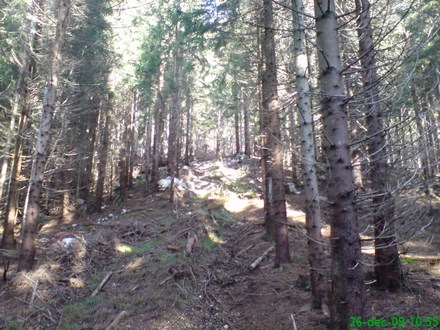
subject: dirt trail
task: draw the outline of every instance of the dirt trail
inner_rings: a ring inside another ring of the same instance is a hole
[[[167,191],[146,198],[140,189],[134,188],[124,205],[113,205],[99,215],[77,218],[66,224],[53,220],[44,224],[39,235],[38,267],[36,272],[17,276],[0,288],[0,328],[13,329],[105,329],[114,321],[116,329],[294,329],[294,322],[298,329],[327,329],[328,318],[318,311],[311,310],[304,222],[304,214],[298,206],[302,205],[302,195],[288,195],[288,209],[292,263],[280,269],[273,269],[273,251],[252,271],[248,266],[272,244],[264,239],[263,217],[260,184],[256,173],[236,163],[206,162],[192,166],[191,190],[178,191],[177,203],[169,204]],[[406,286],[402,293],[383,293],[368,285],[368,295],[373,307],[371,314],[378,318],[397,316],[440,316],[440,265],[438,255],[440,227],[439,213],[434,209],[434,216],[428,234],[406,244],[407,251],[403,258]],[[108,274],[110,278],[94,296],[91,295]],[[366,264],[372,257],[366,255]]]

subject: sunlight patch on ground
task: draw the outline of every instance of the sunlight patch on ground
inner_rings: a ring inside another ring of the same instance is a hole
[[[117,243],[115,245],[115,250],[121,253],[132,253],[133,251],[133,247],[130,246],[125,244]]]
[[[149,324],[151,328],[158,329],[169,330],[178,328],[179,329],[189,329],[194,328],[194,325],[187,316],[183,313],[179,315],[177,313],[174,309],[167,318],[167,316],[166,316],[162,319],[154,320]]]
[[[133,270],[140,269],[140,268],[145,266],[146,263],[144,257],[140,257],[142,258],[136,258],[136,259],[131,261],[126,265],[125,269],[128,270]]]
[[[436,276],[440,276],[440,262],[437,262],[436,265],[430,268],[430,272],[434,275]]]
[[[209,231],[208,236],[214,243],[221,244],[222,244],[225,242],[217,236],[214,232],[210,232]]]
[[[58,221],[54,220],[51,220],[43,225],[40,231],[40,234],[43,234],[47,232],[50,232],[51,229],[55,229],[59,225]]]
[[[83,279],[81,278],[75,278],[71,277],[70,279],[69,277],[69,283],[70,287],[76,288],[80,288],[85,287],[85,284]]]
[[[295,222],[305,223],[305,214],[304,212],[293,209],[292,209],[288,207],[287,210],[287,216],[288,220]]]
[[[263,200],[257,199],[252,199],[250,200],[238,198],[236,194],[234,198],[231,193],[229,198],[225,201],[224,206],[226,210],[232,213],[240,213],[250,209],[259,209],[263,208],[264,205]]]

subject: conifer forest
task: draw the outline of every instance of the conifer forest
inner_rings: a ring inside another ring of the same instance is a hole
[[[440,5],[436,0],[0,0],[0,271],[0,329],[170,329],[305,330],[390,329],[440,329]]]

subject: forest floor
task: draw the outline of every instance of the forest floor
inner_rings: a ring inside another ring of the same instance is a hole
[[[38,237],[38,263],[34,272],[16,274],[13,265],[7,282],[0,285],[0,329],[287,329],[312,330],[327,329],[328,317],[311,308],[302,195],[287,195],[292,263],[277,269],[273,268],[274,251],[270,252],[254,270],[249,265],[273,245],[264,238],[261,186],[258,174],[234,162],[212,162],[195,163],[191,169],[193,186],[191,191],[179,191],[177,201],[169,203],[169,190],[145,197],[140,187],[131,190],[127,201],[122,205],[110,205],[99,215],[74,217],[68,224],[52,218],[43,224]],[[403,290],[397,293],[381,292],[370,283],[366,289],[372,317],[391,321],[393,317],[405,317],[406,325],[402,329],[427,329],[427,326],[409,327],[410,317],[440,316],[440,201],[423,199],[414,201],[423,212],[426,222],[415,221],[425,227],[418,236],[413,237],[400,247],[405,281]],[[326,254],[329,260],[327,215],[324,208],[323,217]],[[365,265],[372,264],[371,246],[364,245]],[[371,269],[366,269],[367,283],[371,282]],[[368,232],[361,236],[368,242]],[[385,326],[379,329],[399,329]],[[100,288],[105,278],[110,279]]]

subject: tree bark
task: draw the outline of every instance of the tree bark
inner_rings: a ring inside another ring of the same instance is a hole
[[[33,166],[30,181],[28,197],[28,203],[24,219],[23,234],[23,240],[20,251],[18,266],[18,271],[31,270],[33,266],[36,249],[36,239],[38,223],[38,218],[40,206],[40,195],[44,173],[45,166],[48,155],[48,146],[51,124],[55,109],[56,95],[58,84],[58,78],[61,66],[61,50],[64,40],[70,6],[70,0],[60,0],[58,8],[58,14],[56,32],[52,48],[50,65],[41,118],[38,132]]]
[[[428,122],[430,140],[433,142],[431,144],[432,148],[432,152],[429,153],[432,157],[432,170],[431,177],[434,178],[439,174],[440,170],[440,139],[439,130],[435,116],[434,112],[436,108],[434,96],[430,93],[428,96],[427,122]]]
[[[299,181],[298,180],[297,161],[297,157],[296,140],[295,133],[296,122],[295,120],[294,109],[287,108],[287,112],[288,110],[289,126],[289,136],[290,148],[291,148],[290,152],[291,154],[290,165],[292,173],[292,180],[295,182]],[[312,130],[313,128],[313,120],[312,122]],[[313,139],[313,134],[312,137]]]
[[[363,267],[361,261],[361,250],[355,203],[355,192],[353,181],[348,132],[347,115],[345,107],[346,102],[343,79],[341,71],[340,55],[335,8],[333,0],[315,0],[314,5],[316,22],[319,74],[322,97],[321,102],[321,110],[323,119],[324,150],[328,159],[330,170],[328,193],[328,200],[331,207],[331,250],[332,260],[331,309],[331,329],[347,329],[350,316],[363,316],[365,305]]]
[[[5,157],[3,161],[0,177],[0,200],[2,199],[3,189],[6,178],[12,136],[15,132],[15,123],[17,115],[20,113],[14,151],[14,156],[11,162],[10,176],[7,189],[7,195],[2,241],[2,248],[11,249],[15,247],[14,229],[16,223],[18,204],[19,179],[21,172],[22,156],[22,152],[24,141],[24,134],[31,105],[31,94],[30,87],[36,75],[37,66],[34,54],[38,53],[38,48],[42,27],[41,20],[44,13],[43,10],[44,0],[40,0],[37,2],[33,2],[32,15],[38,18],[31,23],[30,32],[28,42],[24,46],[24,65],[20,70],[15,92],[9,132],[4,153]]]
[[[157,99],[155,104],[154,115],[154,134],[153,139],[152,162],[152,169],[150,187],[149,192],[152,193],[156,191],[156,185],[160,178],[159,168],[160,160],[160,153],[162,141],[162,137],[164,132],[164,121],[165,103],[163,98],[164,80],[164,70],[162,62],[160,65],[159,74],[157,93]]]
[[[169,126],[168,147],[168,153],[167,157],[168,167],[168,176],[174,177],[178,175],[178,147],[179,131],[180,107],[181,107],[179,94],[180,92],[180,76],[180,58],[179,54],[180,38],[179,24],[176,22],[175,31],[175,42],[173,54],[173,75],[172,100]]]
[[[129,139],[130,121],[131,115],[130,117],[131,111],[125,111],[122,125],[121,129],[123,130],[121,140],[120,142],[121,144],[119,155],[119,186],[120,188],[119,193],[121,201],[125,201],[127,196],[128,176],[129,168],[128,170]]]
[[[243,99],[244,97],[243,104],[245,105],[243,108],[243,114],[244,134],[244,154],[249,157],[251,156],[251,147],[250,138],[249,117],[249,107],[245,106],[250,103],[248,103],[247,95],[243,92]]]
[[[185,150],[184,161],[186,165],[189,165],[190,161],[190,152],[192,141],[192,136],[191,132],[192,128],[191,111],[192,102],[191,95],[190,84],[191,83],[187,82],[188,85],[186,89],[186,94],[185,98],[186,106],[186,115],[185,136]]]
[[[265,224],[269,235],[273,235],[275,239],[276,253],[275,265],[277,268],[280,264],[290,262],[290,256],[288,240],[287,216],[286,211],[284,185],[283,160],[283,149],[281,137],[277,83],[277,72],[275,53],[275,46],[272,0],[263,0],[263,21],[264,31],[262,47],[264,55],[264,68],[262,78],[263,104],[262,135],[264,135],[266,144],[262,147],[267,151],[264,156],[265,175],[264,179],[266,199],[268,206],[267,210],[270,215],[264,218],[268,220]]]
[[[428,156],[426,138],[426,132],[423,125],[422,120],[422,113],[420,104],[417,95],[415,85],[411,85],[411,96],[413,100],[413,105],[415,117],[416,126],[418,133],[418,144],[419,150],[418,152],[421,169],[420,173],[422,177],[422,182],[423,180],[425,190],[428,191],[428,187],[427,184],[429,180],[430,174],[429,175]]]
[[[145,178],[145,182],[146,188],[148,188],[148,184],[151,172],[150,166],[151,160],[151,155],[152,129],[152,113],[151,108],[152,107],[148,106],[146,114],[145,123],[145,153],[144,158],[145,156],[144,164]]]
[[[218,110],[217,113],[217,117],[216,136],[216,145],[215,149],[216,157],[219,158],[221,157],[221,147],[223,143],[223,136],[224,132],[222,126],[222,119],[223,115],[222,111]]]
[[[239,87],[236,81],[233,85],[233,92],[232,90],[233,96],[234,108],[234,112],[235,142],[235,153],[236,155],[240,154],[241,150],[240,141],[240,108],[238,92]]]
[[[388,158],[382,111],[379,96],[379,80],[377,74],[373,36],[370,14],[370,3],[366,0],[356,0],[356,9],[358,13],[358,29],[359,49],[362,68],[362,74],[364,86],[364,94],[367,100],[367,129],[370,136],[368,143],[368,148],[370,159],[370,178],[374,197],[373,202],[375,213],[373,218],[375,237],[375,273],[379,286],[392,291],[399,290],[402,285],[402,274],[397,246],[393,221],[394,213],[391,195],[387,188],[388,168],[387,162]]]
[[[78,186],[79,188],[77,193],[78,197],[83,199],[88,204],[93,202],[92,194],[94,182],[93,167],[96,136],[99,116],[100,99],[97,95],[91,96],[86,96],[86,112],[81,116],[79,124],[80,128],[79,137],[73,140],[77,143],[79,138],[80,144],[80,159],[78,163]]]
[[[302,172],[304,185],[305,199],[306,221],[308,251],[312,294],[314,302],[314,307],[324,309],[324,305],[328,297],[327,290],[327,279],[325,265],[324,252],[321,231],[321,220],[320,203],[318,185],[316,170],[315,148],[313,126],[312,107],[308,74],[308,59],[306,51],[305,36],[305,25],[303,16],[304,10],[302,0],[292,0],[294,28],[293,34],[294,40],[294,47],[296,86],[298,93],[297,102],[299,123],[301,140],[301,150]]]
[[[133,90],[133,96],[131,109],[130,122],[129,134],[128,147],[129,151],[128,152],[128,188],[132,189],[133,185],[133,174],[136,157],[136,143],[137,139],[136,128],[136,115],[138,107],[138,94],[137,90]]]
[[[106,170],[107,165],[109,137],[110,115],[111,115],[113,94],[109,94],[108,99],[103,101],[101,113],[100,127],[101,129],[101,138],[99,152],[98,176],[96,185],[95,204],[95,208],[97,212],[101,212],[102,208],[104,191],[104,187]]]
[[[267,149],[263,147],[267,144],[266,137],[264,133],[264,113],[263,102],[264,98],[263,93],[263,74],[265,62],[264,58],[265,56],[263,49],[263,38],[264,32],[262,27],[263,25],[263,11],[258,15],[257,34],[258,62],[257,68],[258,76],[258,104],[259,122],[260,134],[258,138],[258,150],[260,154],[262,167],[261,168],[263,182],[262,187],[264,206],[264,211],[265,217],[264,222],[266,229],[266,234],[269,239],[274,239],[273,229],[270,225],[270,216],[269,203],[267,199],[265,177],[266,177],[265,172],[266,164],[264,163],[267,158]],[[257,150],[257,146],[256,148],[255,153]]]

